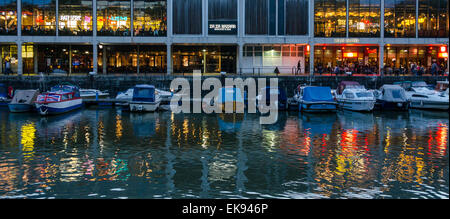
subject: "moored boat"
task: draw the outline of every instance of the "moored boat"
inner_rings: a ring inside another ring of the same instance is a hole
[[[402,87],[398,85],[393,85],[385,84],[378,90],[374,90],[374,95],[376,98],[375,108],[373,109],[386,110],[397,110],[404,111],[409,109],[409,102],[406,96],[405,89]]]
[[[123,92],[119,92],[116,97],[115,99],[118,100],[125,101],[123,102],[117,102],[116,105],[121,106],[127,107],[129,106],[129,102],[132,100],[134,88],[130,88]]]
[[[29,112],[34,110],[34,102],[36,101],[38,94],[39,96],[39,91],[37,90],[16,90],[13,98],[9,104],[8,105],[10,112],[18,113],[21,112]]]
[[[11,101],[12,96],[11,92],[13,91],[8,91],[8,89],[5,84],[0,83],[0,107],[3,106],[7,106],[10,101]]]
[[[102,91],[94,89],[80,89],[80,97],[83,99],[104,99],[108,97],[109,97],[109,93],[106,91]]]
[[[294,98],[298,103],[299,107],[299,111],[308,112],[335,112],[337,108],[337,103],[332,96],[332,92],[330,87],[308,86],[301,86],[299,85],[296,90]]]
[[[82,100],[80,96],[79,88],[77,86],[69,85],[59,85],[52,87],[50,91],[38,95],[35,105],[37,110],[40,115],[50,115],[59,114],[71,111],[82,107]]]
[[[350,81],[342,81],[339,85],[335,93],[338,104],[340,108],[348,110],[357,111],[372,111],[374,107],[376,100],[372,92],[367,90],[364,86],[360,85],[358,82]]]
[[[406,89],[406,94],[407,98],[410,102],[410,108],[424,109],[447,110],[449,109],[449,100],[448,93],[446,96],[445,92],[441,92],[434,90],[430,89],[430,87],[425,82],[421,81],[422,82],[413,82],[411,86]]]
[[[277,97],[277,101],[275,101],[276,106],[278,110],[287,110],[288,108],[288,103],[286,93],[284,90],[278,87],[269,87],[269,86],[261,89],[260,93],[265,92],[266,94],[266,101],[265,106],[269,106],[270,104],[271,99],[270,98],[271,94],[275,94]],[[258,105],[262,104],[260,102],[262,99],[262,94],[261,94],[257,96],[258,104]]]
[[[226,113],[243,113],[244,111],[245,106],[244,99],[242,95],[241,91],[239,88],[231,87],[224,87],[219,89],[219,94],[212,100],[217,104],[218,104],[220,111]],[[233,108],[228,108],[228,107],[232,107]]]
[[[157,94],[160,96],[161,100],[161,102],[159,108],[161,110],[170,110],[170,105],[171,99],[173,95],[173,93],[171,92],[158,89],[155,89]]]
[[[153,112],[157,110],[161,102],[161,99],[159,95],[156,91],[155,87],[156,86],[143,84],[144,85],[136,85],[133,89],[133,95],[132,99],[129,104],[130,110],[130,111],[135,112]]]

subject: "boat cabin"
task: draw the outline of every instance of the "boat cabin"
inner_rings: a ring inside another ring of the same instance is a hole
[[[361,86],[358,82],[354,81],[341,81],[338,86],[338,87],[336,91],[338,95],[342,95],[343,91],[347,88],[353,87],[358,88],[362,88],[362,84]]]
[[[151,85],[136,85],[133,90],[133,94],[132,101],[145,102],[154,102],[156,101],[155,90],[155,86]]]

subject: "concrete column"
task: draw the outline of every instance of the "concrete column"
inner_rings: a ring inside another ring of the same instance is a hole
[[[18,37],[21,38],[22,32],[21,33],[22,27],[22,10],[21,1],[19,0],[17,2],[17,29]]]
[[[98,72],[98,45],[97,41],[93,41],[93,54],[92,52],[93,60],[93,71],[96,75]]]
[[[17,50],[18,66],[17,73],[18,75],[22,75],[23,73],[23,63],[22,52],[22,48],[23,42],[21,41],[17,41]]]
[[[314,43],[311,43],[310,46],[310,64],[309,62],[310,68],[310,74],[311,76],[314,75],[314,53],[315,47]]]
[[[107,74],[107,55],[106,57],[107,53],[106,46],[103,46],[102,59],[103,66],[102,64],[103,72],[103,74]]]
[[[349,36],[349,1],[347,0],[346,3],[346,38],[350,37]]]
[[[167,33],[167,38],[170,39],[171,39],[172,35],[173,23],[173,0],[167,0]]]
[[[33,45],[33,69],[34,67],[33,72],[37,74],[38,72],[38,49],[37,45]]]
[[[69,46],[69,75],[73,74],[72,73],[72,48],[70,44]]]
[[[95,44],[97,44],[96,40],[97,34],[97,3],[96,5],[97,1],[96,0],[92,1],[93,3],[92,19],[93,19],[92,29],[93,33],[93,37]],[[95,66],[94,69],[96,69]],[[95,70],[94,72],[96,72]]]
[[[384,66],[384,45],[385,47],[384,43],[381,43],[379,46],[379,73],[381,77],[382,75],[382,69]]]
[[[237,66],[238,68],[236,72],[239,72],[237,73],[242,74],[242,69],[244,68],[243,63],[244,44],[245,43],[240,42],[238,45],[238,57],[237,62],[238,60]]]
[[[419,2],[420,1],[416,0],[416,4],[415,19],[415,37],[418,38],[418,25],[419,9]]]
[[[166,61],[167,75],[168,75],[172,74],[173,70],[172,55],[171,51],[172,44],[167,44],[167,56]]]
[[[203,32],[202,35],[206,37],[208,34],[208,0],[202,0],[202,32]]]
[[[384,0],[381,0],[380,3],[381,3],[380,6],[380,36],[382,41],[384,42],[384,6],[385,8],[384,4]]]
[[[130,5],[131,10],[130,27],[130,36],[133,37],[134,35],[134,0],[131,0]]]
[[[56,0],[56,5],[55,22],[56,28],[55,26],[56,36],[59,36],[59,2],[60,1]],[[71,65],[70,63],[70,65],[69,68]]]
[[[241,1],[243,0],[239,1],[238,2],[238,37],[240,38],[244,37],[245,33],[245,1]]]

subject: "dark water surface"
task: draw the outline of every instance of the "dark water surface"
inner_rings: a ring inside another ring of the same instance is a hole
[[[259,125],[259,116],[255,114],[235,115],[173,114],[169,112],[141,114],[124,113],[114,108],[89,108],[68,114],[44,118],[34,114],[11,114],[5,109],[0,109],[0,199],[9,198],[433,198],[449,198],[449,179],[448,138],[449,117],[447,112],[412,111],[404,113],[368,113],[342,112],[327,115],[301,114],[297,112],[280,112],[278,123],[271,125]]]

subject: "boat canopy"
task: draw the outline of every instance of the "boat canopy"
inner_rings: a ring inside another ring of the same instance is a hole
[[[348,87],[361,87],[361,86],[358,82],[354,81],[341,81],[339,84],[337,91],[337,94],[341,95],[344,89]]]
[[[15,94],[11,102],[11,104],[33,104],[33,103],[36,99],[39,93],[39,91],[37,90],[16,90]]]
[[[384,85],[381,87],[381,91],[383,95],[383,100],[387,101],[391,101],[395,102],[400,101],[405,101],[407,100],[405,92],[405,89],[398,85]]]
[[[219,92],[218,101],[219,103],[232,102],[244,102],[241,91],[239,88],[233,87],[223,87],[225,88],[220,88]]]
[[[334,101],[331,91],[331,88],[329,87],[305,87],[303,93],[303,100],[308,101],[316,102],[319,101]]]
[[[266,98],[269,102],[270,98],[270,95],[273,94],[278,94],[278,100],[281,101],[286,101],[287,99],[286,92],[282,89],[278,87],[272,87],[266,86],[268,87],[262,88],[266,90]]]
[[[156,98],[155,97],[155,86],[151,85],[136,85],[134,88],[133,92],[133,96],[132,101],[137,101],[154,102]]]

